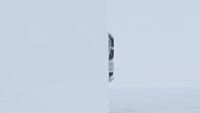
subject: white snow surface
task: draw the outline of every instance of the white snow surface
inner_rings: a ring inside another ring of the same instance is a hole
[[[110,95],[110,113],[200,113],[200,87],[198,86],[198,82],[193,81],[193,82],[180,83],[179,85],[175,85],[174,83],[169,84],[159,83],[151,84],[149,83],[144,85],[140,84],[140,85],[136,84],[132,84],[120,85],[116,86],[112,84],[111,83],[110,90],[111,90]]]

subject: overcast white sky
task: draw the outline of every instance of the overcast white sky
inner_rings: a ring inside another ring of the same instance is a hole
[[[110,84],[111,88],[111,94],[110,113],[200,113],[200,43],[200,13],[199,0],[108,0],[108,31],[112,33],[115,37],[115,48],[116,52],[115,57],[115,80]]]
[[[115,37],[116,44],[115,67],[115,74],[116,78],[114,84],[129,84],[127,83],[135,84],[154,83],[171,84],[175,85],[182,84],[200,86],[200,26],[200,6],[199,8],[200,1],[196,0],[108,0],[108,29]]]

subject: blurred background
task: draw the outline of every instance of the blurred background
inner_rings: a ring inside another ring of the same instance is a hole
[[[115,38],[115,80],[110,84],[110,95],[111,99],[110,104],[110,112],[113,113],[187,113],[200,113],[200,35],[200,1],[196,0],[167,0],[163,1],[159,0],[134,0],[108,0],[107,6],[108,30]]]

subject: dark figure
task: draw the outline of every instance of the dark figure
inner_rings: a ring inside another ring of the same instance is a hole
[[[109,81],[111,82],[114,78],[114,39],[112,35],[110,34],[108,34],[109,40]]]

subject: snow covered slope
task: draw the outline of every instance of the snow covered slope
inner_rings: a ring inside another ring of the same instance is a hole
[[[107,54],[107,39],[105,15],[105,0],[1,0],[0,3],[0,113],[108,113],[107,90],[108,76],[107,68],[108,62],[106,54]]]

